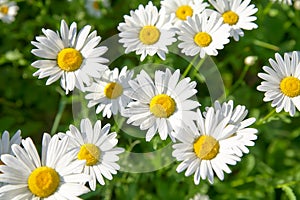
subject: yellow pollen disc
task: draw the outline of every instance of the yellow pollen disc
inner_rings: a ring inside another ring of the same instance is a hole
[[[194,37],[194,41],[197,45],[201,47],[205,47],[209,46],[212,41],[212,39],[210,35],[208,33],[204,32],[198,32]]]
[[[77,158],[80,160],[86,160],[86,165],[89,166],[95,165],[99,160],[100,156],[100,151],[98,147],[93,144],[91,144],[87,143],[87,144],[82,145],[78,154],[77,153]]]
[[[210,136],[206,135],[202,135],[195,141],[193,145],[194,151],[198,158],[202,159],[203,160],[210,160],[216,157],[216,156],[219,152],[219,147],[220,149],[219,143],[216,139]]]
[[[182,20],[186,20],[189,15],[191,17],[193,14],[193,10],[190,6],[186,5],[182,5],[184,6],[180,6],[176,11],[176,17]]]
[[[142,43],[147,45],[151,45],[157,42],[158,41],[160,37],[160,33],[159,29],[158,29],[154,26],[145,26],[140,30],[139,34],[139,38]]]
[[[166,118],[172,115],[174,112],[176,108],[176,104],[174,100],[169,96],[165,94],[161,94],[156,96],[155,96],[151,99],[150,104],[150,112],[155,116],[159,118]]]
[[[7,15],[8,14],[8,10],[9,10],[8,6],[4,5],[3,5],[1,6],[0,7],[0,13],[4,13],[2,14]]]
[[[289,97],[295,97],[300,95],[300,80],[298,78],[292,77],[285,77],[285,78],[281,80],[280,85],[280,89],[283,94]]]
[[[99,10],[99,2],[95,1],[94,1],[92,5],[92,6],[95,10]]]
[[[58,187],[60,182],[60,178],[57,172],[53,169],[49,167],[44,166],[42,167],[36,168],[36,169],[32,171],[28,178],[28,186],[30,191],[35,195],[41,198],[43,198],[47,197],[51,195],[56,191]]]
[[[65,48],[58,53],[57,60],[58,66],[63,70],[68,72],[73,71],[75,71],[80,68],[81,64],[82,64],[83,58],[80,52],[73,48]]]
[[[104,91],[105,96],[110,99],[115,99],[122,95],[123,91],[123,89],[122,85],[115,82],[110,82],[112,83],[109,83],[105,86]]]
[[[226,23],[230,25],[234,25],[238,22],[239,18],[239,17],[235,12],[231,11],[227,11],[222,14],[222,15],[224,23]]]

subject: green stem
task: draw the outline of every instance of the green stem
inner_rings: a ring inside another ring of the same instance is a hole
[[[194,63],[198,56],[197,54],[191,61],[181,76],[181,78],[185,78],[186,76],[189,72],[193,66]]]
[[[56,132],[62,116],[64,110],[66,105],[66,102],[64,96],[61,96],[61,98],[59,104],[58,111],[55,117],[55,118],[51,131],[51,135],[54,135]]]
[[[227,95],[227,96],[232,93],[242,84],[247,73],[250,67],[250,65],[246,65],[243,70],[240,76],[239,77],[239,78],[234,84],[229,91]]]
[[[264,123],[277,112],[276,111],[275,109],[272,109],[268,114],[257,122],[257,125],[260,125]]]
[[[279,47],[272,44],[268,43],[258,40],[254,40],[253,43],[254,44],[261,47],[268,49],[274,50],[275,51],[279,51],[280,49]]]
[[[206,55],[201,59],[200,60],[196,66],[194,70],[194,72],[198,72],[197,73],[193,73],[192,78],[191,76],[192,80],[196,75],[199,75],[199,71],[201,67],[205,61],[206,57]]]

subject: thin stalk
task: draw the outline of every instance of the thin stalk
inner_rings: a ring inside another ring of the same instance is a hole
[[[56,132],[58,127],[63,113],[66,105],[66,102],[64,96],[61,96],[59,104],[58,111],[55,117],[55,118],[51,131],[51,135],[54,135]]]
[[[272,109],[268,114],[257,122],[257,125],[260,125],[264,123],[277,112],[274,112],[277,110],[273,109]]]
[[[197,58],[198,55],[196,55],[191,61],[181,76],[181,78],[185,78],[190,71],[193,66],[194,63]]]
[[[227,96],[232,93],[242,84],[247,73],[250,67],[250,65],[246,65],[243,70],[240,76],[239,77],[239,78],[234,84],[229,91],[227,95]]]

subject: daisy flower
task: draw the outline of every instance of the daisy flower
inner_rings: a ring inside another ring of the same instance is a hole
[[[90,87],[85,88],[88,94],[84,97],[89,100],[88,107],[90,108],[98,104],[96,111],[97,115],[98,114],[103,111],[102,116],[110,118],[112,114],[115,115],[119,112],[121,112],[124,108],[131,100],[128,96],[129,92],[131,92],[131,88],[129,85],[128,81],[132,79],[133,71],[128,71],[126,66],[121,69],[120,74],[118,68],[115,68],[113,71],[107,70],[104,76],[100,79],[95,80]]]
[[[205,54],[213,56],[217,56],[219,49],[223,49],[225,44],[229,43],[230,29],[228,25],[222,23],[222,18],[218,17],[217,12],[213,12],[209,17],[206,12],[201,14],[202,15],[197,15],[193,18],[189,18],[183,23],[179,32],[178,33],[179,37],[177,38],[181,41],[177,46],[182,49],[182,53],[189,56],[194,56],[199,54],[202,59],[205,55]]]
[[[188,125],[192,124],[194,119],[196,119],[196,111],[191,111],[201,105],[197,101],[191,100],[191,97],[197,93],[196,86],[196,82],[190,80],[190,78],[186,78],[179,80],[181,71],[177,70],[172,74],[170,70],[168,69],[164,72],[159,70],[155,71],[154,82],[147,73],[143,70],[136,76],[136,80],[128,81],[133,90],[131,98],[136,101],[129,103],[123,114],[125,117],[129,117],[127,123],[131,123],[135,126],[139,126],[141,130],[147,130],[146,137],[146,141],[150,141],[157,132],[159,133],[161,139],[164,140],[169,136],[174,139],[170,132],[177,126],[180,126],[184,123]]]
[[[102,11],[103,7],[107,8],[110,7],[110,2],[107,0],[88,0],[85,2],[85,6],[87,10],[87,12],[92,16],[96,16],[94,17],[100,18],[102,15]]]
[[[284,3],[282,4],[292,5],[292,0],[270,0],[273,2]]]
[[[10,2],[6,0],[0,0],[0,18],[3,22],[8,23],[10,23],[14,21],[15,19],[16,14],[17,16],[17,10],[18,12],[19,8],[16,4],[15,2],[11,1]]]
[[[266,73],[258,73],[259,77],[264,80],[257,88],[260,91],[265,92],[263,101],[267,102],[272,100],[271,106],[276,108],[276,112],[279,112],[284,109],[285,112],[289,112],[290,116],[294,116],[296,110],[295,107],[299,112],[300,108],[300,67],[298,54],[295,50],[290,57],[289,53],[285,53],[283,59],[277,52],[275,55],[275,60],[269,59],[270,66],[264,66],[263,69]]]
[[[0,170],[3,174],[0,174],[0,181],[8,184],[0,187],[1,199],[51,199],[55,200],[68,199],[72,200],[85,193],[89,192],[89,189],[80,183],[90,180],[89,176],[80,173],[85,162],[73,160],[70,155],[71,152],[67,152],[68,137],[61,140],[60,141],[57,134],[52,137],[46,133],[43,135],[42,148],[42,156],[40,160],[37,150],[30,138],[21,141],[24,148],[16,144],[12,144],[12,150],[15,156],[7,154],[1,157],[4,164],[0,166]]]
[[[151,1],[146,6],[140,5],[138,9],[130,12],[130,16],[126,15],[124,16],[125,22],[120,23],[118,27],[120,40],[118,41],[126,48],[125,51],[126,54],[130,52],[136,52],[137,55],[141,55],[140,60],[143,61],[147,55],[154,56],[152,55],[157,54],[161,59],[165,60],[165,53],[168,53],[168,49],[167,47],[176,41],[175,37],[175,30],[172,29],[172,25],[170,17],[166,17],[165,11],[162,8],[159,12],[156,6],[155,7]]]
[[[174,150],[172,154],[178,161],[182,161],[178,166],[176,170],[179,173],[186,170],[185,175],[188,176],[194,174],[194,183],[198,185],[200,183],[200,179],[207,179],[212,184],[214,181],[214,175],[215,173],[220,180],[224,180],[224,172],[231,173],[231,171],[228,165],[234,165],[239,161],[241,156],[239,147],[243,146],[244,144],[248,145],[247,140],[252,140],[252,138],[244,137],[240,137],[239,134],[246,134],[249,130],[245,127],[251,123],[248,121],[237,123],[243,119],[244,114],[243,110],[238,109],[232,113],[233,112],[228,112],[226,117],[225,115],[226,111],[221,112],[220,108],[209,107],[204,118],[198,109],[198,117],[196,121],[196,126],[183,126],[175,131],[174,134],[178,142],[173,145]],[[228,104],[223,107],[228,109]]]
[[[104,181],[103,176],[108,179],[112,181],[112,174],[116,174],[121,167],[115,162],[119,160],[118,154],[124,152],[124,149],[122,148],[115,147],[118,142],[116,138],[117,134],[115,132],[109,133],[110,128],[110,124],[107,124],[103,127],[101,127],[101,121],[98,120],[93,127],[89,119],[81,119],[80,130],[79,130],[74,126],[70,124],[70,130],[66,132],[65,136],[69,136],[70,140],[68,149],[73,153],[72,157],[78,160],[82,160],[87,161],[82,172],[85,174],[92,176],[89,182],[89,185],[92,190],[96,190],[96,180],[102,185],[106,185]]]
[[[209,0],[209,1],[220,14],[222,16],[223,20],[224,23],[229,25],[231,29],[230,28],[230,33],[236,42],[237,41],[239,40],[239,36],[243,37],[244,35],[243,29],[246,30],[250,30],[255,29],[259,26],[252,22],[256,20],[256,17],[252,15],[254,15],[258,10],[255,6],[254,4],[249,5],[251,1],[252,0]]]
[[[183,21],[187,20],[187,17],[193,17],[197,14],[201,14],[204,9],[209,6],[209,4],[205,2],[202,1],[204,0],[165,0],[161,1],[161,7],[166,10],[166,15],[168,16],[175,15],[175,18],[173,18],[173,22],[175,26],[179,28]]]
[[[33,75],[42,78],[49,76],[46,85],[51,84],[61,78],[60,82],[63,89],[66,90],[67,95],[69,91],[73,91],[75,87],[84,92],[84,85],[91,85],[91,78],[99,78],[108,67],[102,63],[108,62],[108,60],[101,57],[107,50],[106,46],[95,47],[99,44],[101,37],[97,35],[96,30],[90,33],[91,26],[87,25],[77,34],[77,25],[74,21],[69,28],[64,20],[61,21],[60,33],[47,29],[41,29],[46,36],[37,36],[36,38],[37,42],[33,41],[31,43],[38,49],[33,49],[31,52],[35,55],[44,59],[33,62],[32,66],[39,69]]]

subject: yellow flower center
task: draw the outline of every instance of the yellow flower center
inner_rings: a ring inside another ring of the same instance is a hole
[[[41,198],[45,198],[51,195],[56,191],[58,187],[60,182],[60,178],[57,172],[53,169],[49,167],[43,166],[44,167],[39,167],[32,171],[28,178],[28,186],[30,191],[35,195]]]
[[[166,118],[172,115],[174,112],[176,108],[176,104],[174,100],[169,96],[165,94],[161,94],[156,96],[155,96],[151,99],[150,104],[150,112],[155,116],[159,118]]]
[[[226,23],[230,25],[234,25],[238,22],[239,18],[239,17],[235,12],[231,11],[227,11],[222,14],[222,15],[224,23]]]
[[[77,158],[80,160],[86,160],[86,165],[89,166],[95,165],[99,160],[100,156],[100,151],[98,147],[96,145],[87,143],[87,144],[82,145],[77,155]]]
[[[4,13],[2,14],[7,15],[8,14],[8,10],[9,10],[8,6],[4,5],[3,5],[1,6],[0,7],[0,13]]]
[[[142,43],[147,45],[151,45],[155,43],[159,40],[160,36],[160,31],[156,27],[151,25],[152,26],[145,26],[140,30],[139,34],[139,38]]]
[[[280,85],[280,89],[282,93],[289,97],[295,97],[300,95],[300,80],[298,78],[292,77],[285,77],[285,78],[281,80]]]
[[[105,96],[110,99],[115,99],[119,97],[123,93],[123,89],[122,85],[115,82],[110,82],[112,83],[109,83],[105,86],[104,91]]]
[[[80,52],[73,48],[65,48],[58,53],[57,60],[58,66],[63,70],[68,72],[72,71],[76,71],[81,66],[83,59],[83,58]]]
[[[210,46],[208,45],[212,42],[212,38],[208,33],[204,32],[198,32],[194,37],[194,41],[197,45],[201,47],[205,47]]]
[[[216,156],[219,152],[219,150],[220,146],[218,141],[214,138],[210,136],[206,135],[202,135],[195,141],[193,145],[194,151],[198,158],[205,160],[210,160],[216,157]]]
[[[193,14],[193,10],[190,6],[186,5],[182,5],[184,6],[180,6],[176,11],[176,17],[182,20],[186,20],[189,15],[191,17]]]
[[[94,1],[92,5],[92,6],[95,10],[99,10],[100,6],[99,8],[99,3],[96,1]]]

